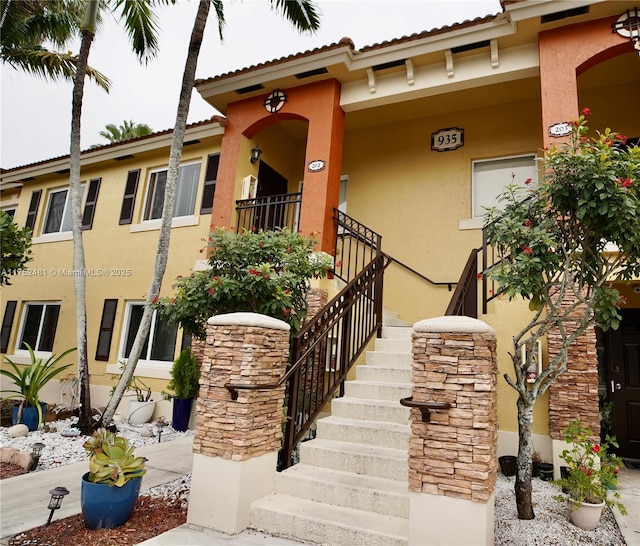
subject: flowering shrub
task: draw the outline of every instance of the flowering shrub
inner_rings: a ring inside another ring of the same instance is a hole
[[[598,504],[604,500],[607,506],[616,506],[622,515],[626,514],[626,508],[617,500],[620,495],[616,492],[611,493],[613,498],[609,497],[610,491],[608,486],[614,486],[617,482],[618,470],[622,462],[617,456],[608,452],[609,447],[619,447],[614,438],[607,435],[604,443],[594,444],[588,439],[593,436],[592,431],[582,426],[579,421],[572,420],[565,430],[565,442],[572,444],[571,449],[565,449],[560,456],[567,464],[569,468],[569,476],[553,482],[567,491],[569,495],[579,507],[582,503]],[[558,500],[565,500],[561,495]]]
[[[601,133],[590,133],[587,125],[588,109],[573,123],[568,141],[544,150],[544,176],[538,187],[526,182],[524,188],[511,184],[500,198],[504,207],[490,209],[485,218],[485,227],[489,245],[497,251],[500,261],[482,273],[499,285],[499,292],[511,299],[520,297],[527,301],[532,312],[529,323],[513,332],[511,356],[514,374],[504,374],[505,381],[518,393],[517,405],[519,439],[518,470],[515,487],[519,519],[532,519],[534,515],[531,499],[531,470],[533,406],[557,377],[567,369],[568,349],[575,340],[596,323],[604,329],[617,328],[621,319],[618,309],[625,302],[611,282],[628,280],[640,277],[640,146],[627,146],[626,137],[608,129]],[[527,382],[527,370],[531,367],[534,351],[527,351],[522,359],[522,347],[533,347],[552,330],[560,337],[561,349],[552,356],[533,383]]]
[[[158,299],[153,304],[161,318],[169,322],[180,324],[185,331],[197,337],[204,336],[207,319],[216,314],[235,312],[256,312],[280,319],[291,325],[293,333],[298,330],[307,312],[306,296],[310,285],[310,278],[324,277],[333,266],[333,258],[324,252],[314,252],[316,240],[288,230],[249,232],[237,234],[219,228],[208,239],[209,269],[195,272],[187,277],[179,277],[173,286],[176,295]]]

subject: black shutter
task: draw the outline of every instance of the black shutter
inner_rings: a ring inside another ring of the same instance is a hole
[[[220,157],[220,154],[210,154],[208,158],[206,170],[202,197],[200,214],[212,213],[212,210],[215,190]]]
[[[10,300],[6,302],[5,312],[2,323],[0,337],[0,353],[7,353],[12,326],[16,308],[17,302],[16,300]]]
[[[123,200],[119,223],[120,225],[127,224],[131,224],[132,220],[138,183],[140,175],[140,169],[128,172],[125,190]]]
[[[98,196],[101,180],[101,178],[91,179],[89,183],[89,187],[84,209],[81,228],[84,230],[90,230],[92,227]]]
[[[110,348],[112,338],[118,300],[116,299],[105,299],[98,337],[95,360],[108,361],[109,358]]]
[[[29,208],[28,214],[26,220],[25,227],[29,228],[33,231],[35,227],[37,213],[42,193],[42,190],[36,190],[32,192]]]

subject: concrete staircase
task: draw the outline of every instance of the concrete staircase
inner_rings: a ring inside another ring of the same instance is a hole
[[[411,395],[411,328],[396,319],[385,319],[385,324],[396,324],[383,327],[383,337],[375,341],[375,350],[366,354],[366,364],[356,367],[356,379],[345,383],[345,397],[332,400],[332,415],[318,421],[316,439],[300,444],[300,463],[276,475],[276,493],[255,502],[252,507],[251,528],[309,543],[337,545],[370,545],[398,546],[408,544],[409,510],[407,479],[407,455],[409,434],[409,410],[399,405],[399,399]]]

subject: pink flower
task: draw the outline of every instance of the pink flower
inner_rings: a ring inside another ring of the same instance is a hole
[[[524,245],[522,248],[523,253],[526,255],[531,255],[533,254],[533,250],[528,246]]]
[[[208,292],[210,295],[214,295],[215,293],[215,288],[210,288],[208,291]]]
[[[588,108],[586,107],[582,109],[581,114],[582,115],[586,117],[591,115],[591,110]]]
[[[597,444],[592,446],[592,451],[597,454],[598,453],[600,452],[600,445]]]
[[[529,178],[524,181],[525,185],[528,185],[532,183],[532,178]]]
[[[483,280],[483,273],[477,273],[477,279],[481,280],[482,278]]]
[[[528,219],[524,221],[524,226],[529,228],[533,227],[533,222],[529,219]]]
[[[159,300],[159,298],[158,297],[154,297],[151,302],[153,306],[154,305],[157,304]]]
[[[620,141],[623,145],[627,143],[628,137],[621,134],[616,135],[616,139]]]

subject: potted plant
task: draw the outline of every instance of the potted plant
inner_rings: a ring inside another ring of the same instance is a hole
[[[599,523],[602,510],[605,505],[611,507],[615,505],[623,516],[627,513],[625,507],[619,501],[619,492],[609,492],[609,484],[615,480],[621,461],[617,456],[608,452],[609,447],[618,447],[614,437],[606,436],[605,441],[599,444],[588,439],[594,436],[592,431],[584,427],[579,421],[575,420],[570,422],[565,431],[565,440],[572,447],[563,451],[560,456],[567,464],[569,469],[566,477],[553,482],[557,485],[566,489],[571,521],[577,526],[585,530],[593,530]],[[558,496],[557,499],[564,501],[565,496]]]
[[[139,495],[142,477],[145,473],[145,458],[134,456],[134,448],[126,438],[117,436],[105,429],[98,429],[83,445],[89,456],[89,472],[83,475],[81,486],[81,508],[86,527],[90,529],[115,528],[125,523],[128,519]]]
[[[179,356],[175,361],[171,370],[171,379],[166,388],[173,390],[173,394],[165,392],[163,394],[168,398],[173,400],[172,427],[178,431],[187,431],[193,400],[197,397],[198,393],[200,374],[200,367],[198,361],[192,354],[189,347],[181,352]]]
[[[153,415],[155,407],[155,401],[151,400],[152,390],[140,378],[134,375],[131,378],[125,390],[130,391],[136,398],[129,401],[129,407],[128,420],[130,424],[138,425],[149,422]],[[109,394],[113,396],[117,386],[113,386]],[[121,371],[124,371],[125,362],[120,362]],[[117,379],[117,376],[112,376],[112,378]]]
[[[542,462],[542,458],[540,454],[535,448],[532,454],[532,477],[537,477],[538,475],[539,467],[539,463]]]
[[[69,349],[57,357],[53,355],[43,362],[42,358],[37,356],[31,346],[25,343],[29,352],[31,363],[21,368],[8,357],[4,357],[14,371],[0,369],[0,373],[15,382],[16,389],[3,389],[2,392],[14,393],[23,399],[13,406],[12,419],[13,424],[23,423],[32,431],[37,430],[43,423],[47,405],[39,400],[40,390],[53,378],[73,365],[73,363],[60,366],[57,364],[70,353],[76,350],[73,348]]]

